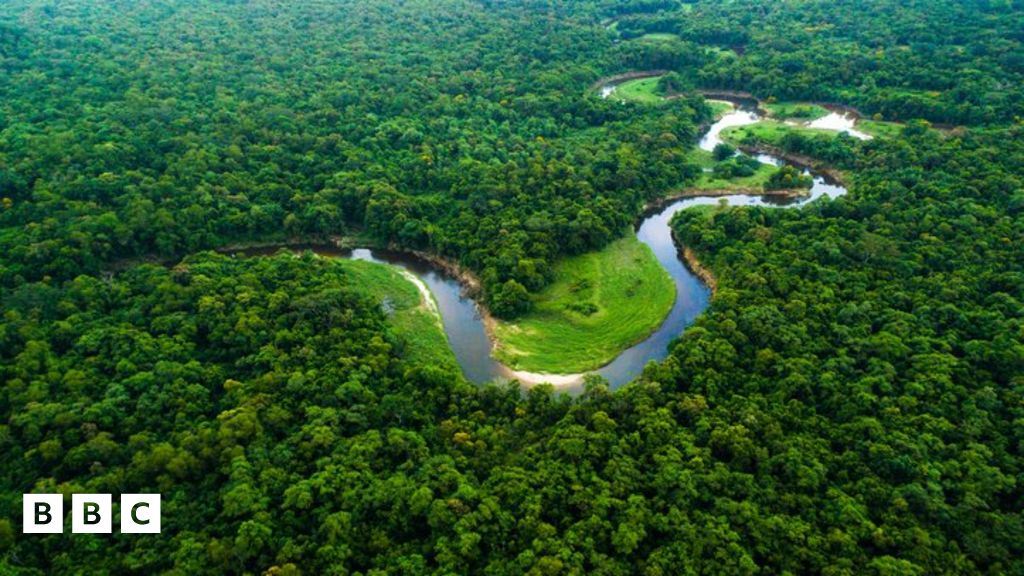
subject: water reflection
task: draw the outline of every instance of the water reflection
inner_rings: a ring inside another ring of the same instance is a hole
[[[872,136],[863,132],[859,131],[854,128],[857,119],[856,115],[849,113],[843,113],[836,111],[830,111],[827,115],[806,124],[807,127],[841,132],[846,132],[855,138],[862,140],[870,140]]]

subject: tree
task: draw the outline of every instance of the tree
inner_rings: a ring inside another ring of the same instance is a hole
[[[509,280],[495,288],[489,300],[490,304],[489,309],[497,316],[503,318],[513,318],[523,314],[529,310],[531,306],[529,294],[524,286],[515,280]]]
[[[799,169],[789,165],[785,165],[780,167],[770,175],[764,186],[764,190],[786,190],[804,188],[810,188],[813,184],[813,177],[805,174]]]
[[[736,154],[736,148],[726,142],[721,142],[715,146],[712,153],[713,157],[716,161],[722,161],[732,157]]]

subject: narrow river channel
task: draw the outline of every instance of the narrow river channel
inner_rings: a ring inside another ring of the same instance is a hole
[[[833,198],[846,193],[845,188],[814,174],[814,185],[806,196],[794,199],[751,195],[701,196],[681,198],[647,215],[636,229],[637,238],[649,247],[674,281],[677,296],[672,310],[656,331],[644,340],[624,351],[610,363],[594,372],[605,378],[613,389],[636,378],[648,362],[665,359],[672,339],[680,335],[710,303],[710,289],[680,261],[678,250],[672,239],[669,223],[674,213],[692,206],[722,204],[750,206],[798,207],[823,197]],[[310,245],[291,247],[297,250],[311,250],[323,256],[359,259],[401,267],[410,272],[427,286],[435,299],[450,345],[467,379],[477,383],[516,378],[527,385],[548,381],[566,390],[578,390],[582,381],[582,375],[552,375],[515,372],[492,358],[492,345],[475,301],[464,295],[461,283],[431,264],[410,255],[380,250],[361,249],[349,250]],[[720,134],[723,128],[754,123],[761,119],[754,102],[736,101],[733,109],[712,125],[698,144],[702,149],[711,150],[721,141]],[[755,157],[763,163],[781,165],[785,160],[766,154],[760,154]],[[246,250],[249,255],[270,254],[278,249]],[[614,89],[602,92],[607,98]]]

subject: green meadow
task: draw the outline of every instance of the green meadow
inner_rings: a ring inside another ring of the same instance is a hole
[[[857,120],[856,128],[863,132],[879,138],[893,138],[898,137],[904,126],[902,123],[873,120],[865,119]]]
[[[714,118],[717,120],[734,109],[734,105],[726,101],[709,99],[705,100],[712,110]]]
[[[794,132],[810,137],[824,135],[832,137],[837,136],[839,132],[828,130],[789,125],[775,120],[764,120],[753,124],[727,128],[720,133],[723,139],[733,144],[742,143],[746,138],[751,137],[769,144],[778,145],[787,133]]]
[[[663,97],[657,93],[657,85],[660,77],[651,77],[632,80],[624,82],[616,87],[613,97],[617,97],[622,100],[648,104],[656,104],[664,101]]]
[[[699,190],[734,190],[739,193],[755,189],[760,190],[776,168],[768,164],[761,164],[752,175],[746,176],[726,178],[720,177],[707,170],[712,170],[717,163],[710,152],[696,148],[690,155],[691,160],[705,170],[691,188]]]
[[[381,303],[388,315],[390,323],[408,345],[407,357],[417,362],[459,368],[447,339],[440,316],[436,313],[432,295],[430,303],[425,302],[418,287],[396,267],[388,265],[364,261],[337,259],[336,264],[343,267],[353,284]]]
[[[672,280],[656,259],[652,251],[630,234],[600,251],[564,259],[555,265],[555,281],[534,297],[534,308],[529,314],[514,321],[497,321],[495,331],[499,344],[496,357],[514,369],[558,374],[575,373],[595,369],[609,362],[623,350],[645,338],[659,326],[674,305],[675,291]]]
[[[787,132],[795,132],[811,137],[824,135],[830,137],[836,137],[841,133],[837,131],[789,125],[775,120],[764,120],[757,123],[745,126],[728,128],[722,131],[722,139],[734,144],[740,143],[749,136],[773,145],[779,145]],[[856,122],[856,129],[875,137],[886,138],[896,138],[904,127],[901,123],[870,120],[863,119]]]
[[[638,40],[643,41],[663,42],[668,41],[674,41],[679,39],[678,35],[671,33],[648,33],[639,37]]]
[[[764,106],[772,117],[783,119],[791,119],[805,121],[812,121],[825,116],[830,112],[827,109],[819,105],[807,103],[795,102],[779,102],[764,104]]]
[[[828,110],[821,106],[815,104],[796,102],[782,102],[778,103],[763,104],[773,119],[780,120],[792,120],[808,122],[824,117],[828,114]],[[864,118],[858,120],[855,126],[857,130],[876,137],[891,138],[898,136],[903,127],[902,123],[868,119]],[[780,130],[776,130],[777,126],[768,125],[760,129],[768,136],[776,136]],[[834,131],[813,131],[813,133],[825,133],[838,134]],[[785,126],[790,129],[795,127]]]

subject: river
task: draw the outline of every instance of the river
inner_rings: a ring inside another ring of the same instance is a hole
[[[659,328],[643,341],[625,350],[610,363],[594,372],[607,380],[614,389],[636,378],[648,362],[664,360],[672,339],[680,335],[710,303],[711,290],[680,260],[678,250],[672,239],[669,223],[674,213],[692,206],[723,204],[749,206],[798,207],[823,197],[834,198],[845,193],[845,187],[814,174],[814,183],[808,195],[794,199],[737,194],[687,197],[676,200],[648,214],[636,228],[637,238],[649,247],[674,281],[676,294],[674,306]],[[318,245],[292,246],[296,250],[311,250],[323,256],[350,258],[397,266],[416,276],[430,291],[436,301],[451,348],[467,379],[478,384],[503,379],[517,379],[527,385],[548,381],[567,391],[579,391],[583,378],[581,374],[556,375],[516,372],[491,358],[492,344],[476,302],[465,295],[461,283],[431,264],[408,254],[372,249],[345,250]],[[724,128],[749,124],[761,119],[755,103],[740,100],[732,103],[735,108],[712,125],[699,142],[701,149],[711,150],[721,141],[720,134]],[[785,160],[766,154],[757,154],[755,158],[764,163],[781,165]],[[277,248],[246,250],[249,255],[272,254]]]

